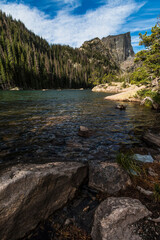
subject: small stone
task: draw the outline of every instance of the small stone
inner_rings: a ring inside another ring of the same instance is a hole
[[[134,154],[134,159],[138,161],[140,161],[146,163],[153,163],[154,161],[154,160],[151,155],[144,155],[138,154]]]
[[[90,207],[88,206],[84,208],[83,211],[84,212],[88,211]]]
[[[118,106],[117,104],[115,108],[121,110],[126,110],[126,106],[122,104],[118,104]]]
[[[43,150],[41,149],[39,149],[35,152],[38,154],[43,153]]]
[[[87,137],[85,138],[89,137],[90,133],[89,129],[87,127],[81,126],[80,126],[79,130],[78,135],[82,137]]]
[[[69,225],[73,222],[72,221],[71,219],[66,219],[65,223],[63,224],[65,225]]]
[[[143,194],[147,196],[152,196],[154,193],[152,191],[146,190],[139,186],[137,186],[137,189]]]
[[[155,155],[154,157],[156,162],[160,162],[160,155]],[[159,149],[159,151],[160,151],[160,150]]]
[[[154,177],[158,177],[158,174],[156,173],[155,172],[151,167],[149,167],[148,172],[150,176]]]

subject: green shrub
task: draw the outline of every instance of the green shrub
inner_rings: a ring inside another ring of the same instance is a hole
[[[139,67],[141,68],[137,68],[136,71],[133,72],[130,76],[130,80],[129,80],[131,84],[135,84],[138,85],[142,84],[146,85],[146,84],[150,83],[149,75],[145,68],[143,67]]]
[[[137,95],[142,99],[144,99],[146,97],[151,97],[153,100],[155,102],[159,104],[160,104],[160,94],[158,92],[150,90],[141,90],[137,92]],[[147,101],[146,102],[147,104]]]
[[[105,74],[102,79],[102,83],[106,83],[117,82],[118,81],[118,77],[116,75],[112,74],[107,74],[109,75]]]

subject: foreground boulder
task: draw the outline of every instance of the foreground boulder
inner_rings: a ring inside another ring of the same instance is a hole
[[[97,209],[95,213],[94,220],[94,224],[93,226],[91,235],[93,240],[114,240],[118,239],[123,240],[137,240],[141,239],[139,236],[133,233],[133,229],[130,225],[145,217],[149,216],[151,214],[145,206],[143,206],[139,200],[127,198],[108,198],[108,199],[101,203]]]
[[[31,230],[35,228],[40,221],[46,219],[56,210],[62,207],[69,200],[73,198],[77,189],[85,179],[87,175],[87,168],[85,165],[78,163],[46,163],[48,164],[38,165],[31,164],[27,165],[19,165],[11,167],[1,172],[0,179],[0,240],[14,240],[22,237]]]
[[[115,194],[119,192],[120,190],[124,190],[129,185],[131,185],[131,181],[129,176],[128,175],[117,163],[97,162],[91,162],[89,165],[89,187],[94,188],[97,190],[111,194]]]

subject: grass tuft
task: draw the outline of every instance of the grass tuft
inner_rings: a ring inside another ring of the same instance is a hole
[[[116,160],[119,165],[131,175],[141,175],[141,171],[142,171],[140,167],[136,161],[134,160],[133,155],[128,154],[130,153],[123,154],[125,153],[119,153],[117,156]]]
[[[156,202],[160,202],[160,184],[156,183],[154,185],[154,198]]]

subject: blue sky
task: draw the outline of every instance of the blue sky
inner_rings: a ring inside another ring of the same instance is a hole
[[[156,24],[158,15],[160,15],[160,0],[93,0],[23,0],[0,0],[0,9],[8,14],[10,14],[18,20],[20,19],[26,26],[30,30],[43,37],[50,43],[66,44],[75,47],[80,47],[84,41],[97,37],[101,38],[110,35],[114,35],[124,33],[130,31],[132,38],[132,42],[135,52],[136,52],[142,48],[138,46],[139,39],[138,32],[145,33],[146,30],[149,34],[151,27]]]

